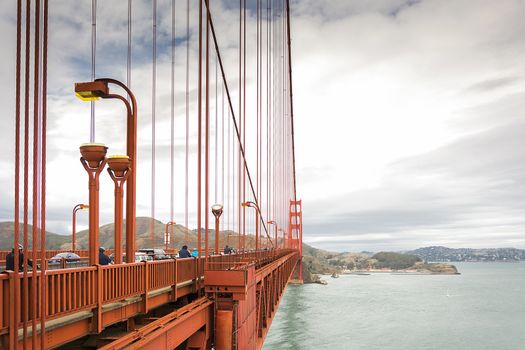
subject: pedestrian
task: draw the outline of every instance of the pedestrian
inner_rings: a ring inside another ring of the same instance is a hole
[[[104,247],[100,247],[99,250],[99,264],[102,265],[107,265],[111,264],[111,260],[105,253],[106,249]]]
[[[231,252],[231,246],[230,248],[227,244],[224,248],[224,251],[223,251],[225,255],[227,254],[231,254],[232,250]]]
[[[187,258],[192,257],[191,253],[188,250],[188,249],[187,245],[184,245],[179,252],[179,258]]]
[[[193,257],[198,257],[198,250],[195,248],[193,248],[191,255]]]
[[[11,252],[6,256],[6,270],[14,271],[15,269],[14,263],[15,261],[15,249],[13,248]],[[19,266],[19,271],[23,271],[23,262],[24,258],[23,251],[23,247],[20,243],[18,246],[19,252],[19,261],[18,268]],[[28,259],[27,262],[28,266],[32,267],[32,261]]]

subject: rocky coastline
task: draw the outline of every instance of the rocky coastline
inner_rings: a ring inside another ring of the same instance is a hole
[[[303,249],[304,254],[303,259],[303,277],[304,283],[328,284],[326,280],[321,278],[323,275],[358,274],[366,275],[380,273],[411,275],[458,275],[460,273],[454,265],[447,263],[429,263],[414,255],[398,253],[384,252],[374,254],[352,253],[332,253],[307,246],[307,249]]]

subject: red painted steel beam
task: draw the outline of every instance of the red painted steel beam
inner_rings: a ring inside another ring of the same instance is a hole
[[[213,302],[204,297],[193,303],[175,311],[151,323],[132,332],[105,346],[100,348],[101,350],[139,349],[166,350],[175,348],[191,337],[204,327],[206,327],[206,339],[209,337],[211,329],[211,316],[213,309]]]

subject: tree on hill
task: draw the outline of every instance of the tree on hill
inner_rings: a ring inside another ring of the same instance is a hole
[[[420,262],[423,260],[417,256],[413,255],[396,253],[390,252],[379,252],[371,258],[378,261],[374,264],[378,268],[389,268],[398,270],[401,269],[405,269],[413,266],[416,262]]]

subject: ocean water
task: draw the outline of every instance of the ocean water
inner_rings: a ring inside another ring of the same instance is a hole
[[[462,275],[401,275],[379,274],[366,276],[344,275],[337,279],[323,277],[329,284],[325,286],[316,284],[300,285],[289,285],[270,329],[263,349],[345,349],[468,350],[473,349],[525,350],[525,263],[455,263]]]

